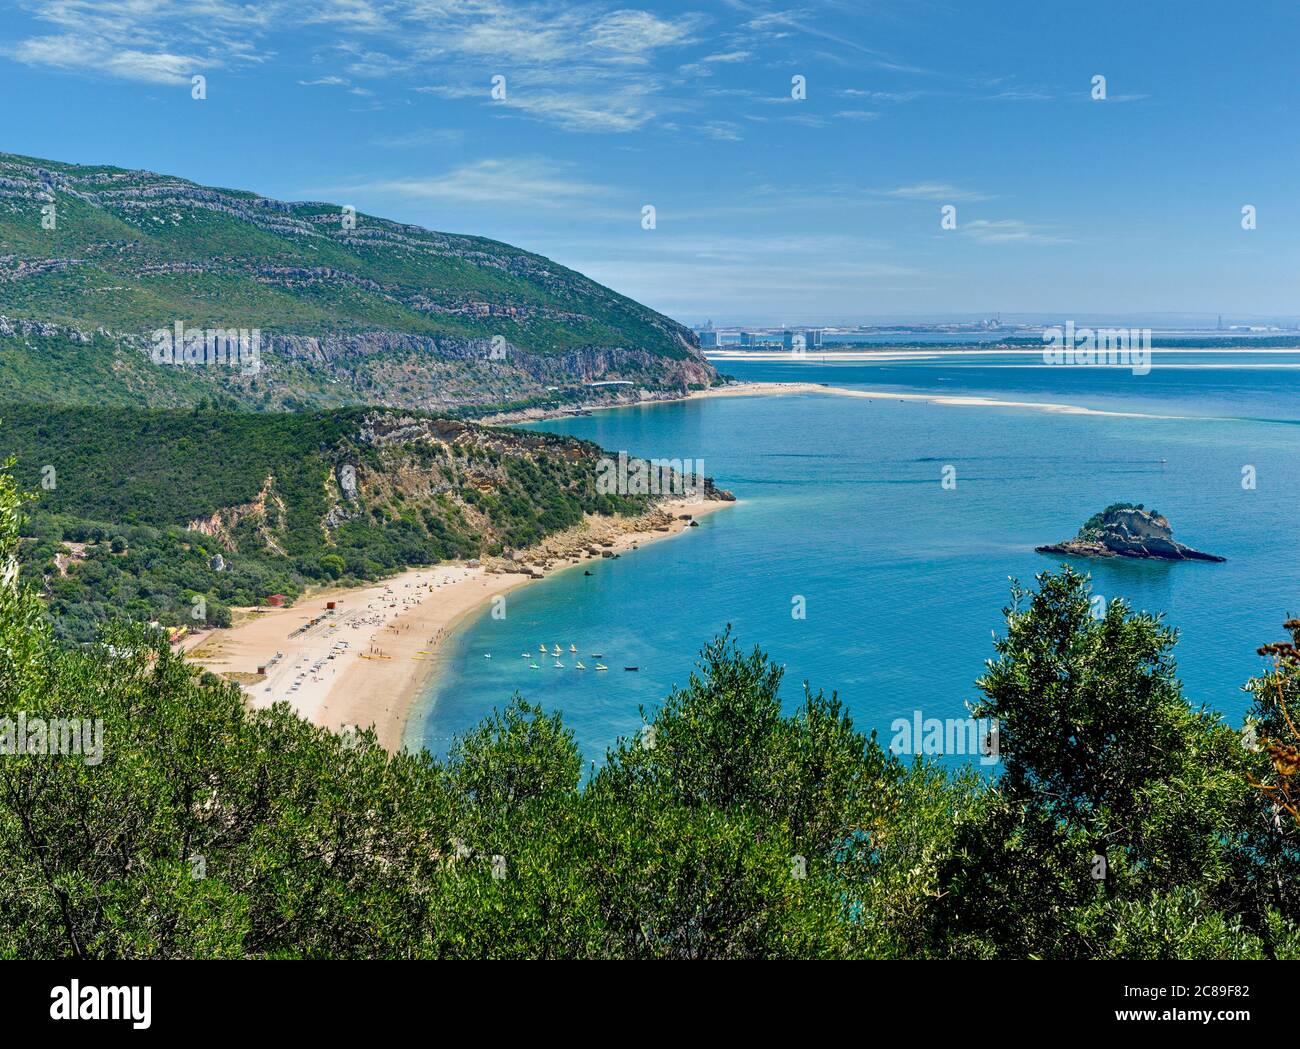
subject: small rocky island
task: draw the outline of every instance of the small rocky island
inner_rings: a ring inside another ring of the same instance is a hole
[[[1074,538],[1061,543],[1036,547],[1038,553],[1099,557],[1124,557],[1173,561],[1190,560],[1224,562],[1225,558],[1195,550],[1174,540],[1168,520],[1153,510],[1145,510],[1142,504],[1113,503],[1087,520]]]

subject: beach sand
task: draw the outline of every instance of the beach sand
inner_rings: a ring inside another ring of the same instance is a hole
[[[914,401],[954,407],[1005,408],[1061,414],[1153,419],[1180,419],[1185,417],[1150,413],[1110,411],[1063,403],[1005,400],[973,395],[951,395],[851,388],[813,382],[781,381],[737,381],[703,390],[695,390],[685,395],[644,397],[638,400],[622,400],[611,403],[552,409],[536,407],[494,415],[479,421],[492,425],[506,425],[587,414],[603,411],[677,403],[687,400],[738,397],[765,397],[804,394],[813,394],[884,401]],[[903,359],[906,355],[898,354],[890,359]],[[917,357],[934,355],[919,352]]]
[[[598,558],[626,552],[639,545],[679,534],[689,528],[689,520],[733,504],[726,501],[681,498],[661,501],[649,513],[636,518],[588,516],[583,525],[552,536],[512,560],[489,558],[477,565],[453,564],[409,570],[382,582],[358,589],[336,589],[315,594],[290,608],[239,610],[234,627],[193,634],[184,644],[192,661],[241,685],[253,710],[286,700],[304,719],[336,731],[351,726],[375,728],[380,744],[392,752],[400,747],[407,717],[431,675],[439,649],[454,633],[458,623],[506,592],[556,571]]]
[[[1063,414],[1158,419],[1172,419],[1181,417],[1146,413],[1107,411],[1066,404],[1042,402],[1010,401],[970,395],[944,395],[856,389],[803,382],[742,382],[689,393],[686,399],[752,396],[775,396],[797,394],[815,394],[885,401],[917,401],[957,407],[984,407],[1024,409]]]

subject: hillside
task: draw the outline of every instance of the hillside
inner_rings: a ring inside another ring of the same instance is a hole
[[[612,396],[582,384],[623,379],[660,394],[709,383],[714,375],[687,328],[546,258],[485,238],[439,233],[359,213],[354,220],[337,203],[288,203],[148,172],[67,164],[0,153],[0,383],[23,399],[54,403],[186,406],[213,394],[236,406],[272,409],[365,403],[440,408]],[[260,366],[254,375],[227,366],[183,367],[153,363],[151,333],[179,324],[188,329],[242,329],[261,332]]]
[[[292,598],[311,585],[372,580],[411,565],[508,554],[582,522],[587,514],[640,513],[648,507],[646,497],[601,494],[596,485],[600,448],[558,435],[496,429],[413,411],[355,408],[326,412],[266,413],[14,406],[0,412],[0,450],[16,457],[15,479],[33,494],[21,559],[23,574],[43,593],[60,637],[85,642],[110,618],[123,616],[172,624],[225,624],[230,606],[255,604],[278,592]]]

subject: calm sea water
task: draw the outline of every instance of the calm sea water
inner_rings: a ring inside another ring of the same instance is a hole
[[[1169,517],[1179,540],[1228,558],[1227,564],[1085,561],[1097,593],[1163,614],[1182,634],[1176,654],[1187,697],[1239,720],[1249,703],[1240,686],[1263,666],[1255,648],[1281,636],[1281,623],[1300,607],[1300,567],[1294,558],[1300,467],[1300,355],[1161,355],[1147,377],[1113,369],[1045,368],[1019,357],[870,364],[726,363],[722,370],[743,379],[815,381],[851,387],[1061,403],[1187,418],[1127,418],[815,395],[717,399],[630,408],[537,425],[646,457],[704,459],[705,470],[740,499],[685,533],[614,560],[566,571],[510,595],[506,619],[479,616],[447,647],[441,671],[408,727],[407,743],[438,752],[515,692],[564,714],[588,759],[600,761],[608,744],[639,729],[639,705],[652,710],[674,685],[686,682],[700,646],[729,625],[743,646],[762,645],[787,671],[783,698],[797,704],[803,682],[840,694],[861,728],[877,728],[886,743],[895,717],[963,717],[1008,596],[1009,576],[1028,581],[1060,560],[1034,553],[1034,545],[1068,538],[1091,513],[1118,499],[1144,503]],[[566,668],[527,669],[539,643],[563,645]],[[610,672],[576,671],[569,643],[590,668],[600,652]],[[945,465],[956,469],[956,488],[941,486]],[[1254,466],[1258,486],[1242,488],[1245,466]],[[801,597],[807,618],[791,616]]]

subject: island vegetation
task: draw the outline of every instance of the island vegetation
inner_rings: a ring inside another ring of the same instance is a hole
[[[1087,557],[1114,557],[1174,561],[1192,560],[1196,561],[1223,562],[1225,558],[1196,550],[1173,539],[1169,521],[1154,510],[1146,510],[1142,503],[1116,502],[1088,518],[1073,538],[1064,542],[1037,547],[1037,552]]]

